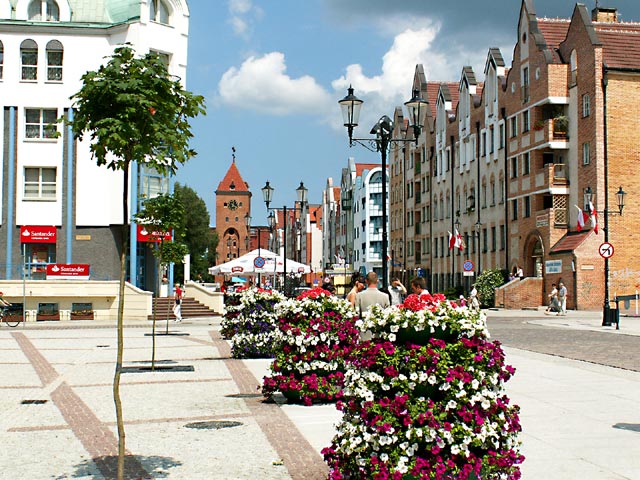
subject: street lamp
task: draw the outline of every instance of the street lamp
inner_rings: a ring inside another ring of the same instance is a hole
[[[611,313],[609,295],[609,257],[604,257],[604,272],[605,280],[603,314],[602,326],[610,326],[616,322],[616,329],[619,329],[619,312],[616,308],[615,316]],[[609,214],[614,214],[617,212],[609,212],[608,207],[608,193],[607,188],[605,185],[604,198],[604,210],[602,211],[604,220],[604,242],[609,243],[609,237],[608,218]],[[592,209],[593,191],[589,185],[584,192],[584,196],[585,208],[590,216],[592,212],[597,213],[597,210]],[[620,185],[618,192],[616,192],[616,198],[618,209],[618,213],[621,217],[625,203],[626,193]]]
[[[251,215],[247,212],[244,217],[246,229],[247,235],[246,233],[245,240],[246,246],[246,250],[247,254],[249,252],[250,236],[251,221],[252,219]]]
[[[347,96],[339,101],[342,111],[344,125],[347,129],[349,138],[349,146],[352,147],[356,143],[372,151],[381,153],[382,180],[382,285],[385,290],[388,284],[388,258],[387,251],[388,247],[387,206],[387,174],[386,170],[387,152],[391,146],[397,143],[408,142],[418,143],[418,138],[424,125],[424,117],[428,103],[421,98],[419,90],[413,89],[413,97],[404,104],[409,113],[408,117],[414,133],[414,139],[398,138],[392,138],[393,128],[393,121],[386,115],[382,116],[369,132],[375,137],[371,138],[353,138],[353,130],[358,124],[361,107],[363,102],[354,95],[354,90],[350,85]]]
[[[283,289],[286,295],[287,291],[286,285],[287,271],[287,223],[288,219],[287,212],[287,206],[283,206],[284,225],[283,226]],[[270,211],[269,222],[271,229],[275,228],[276,220],[274,213],[275,208],[271,208],[270,205],[272,201],[274,189],[270,184],[268,180],[262,189],[263,197],[267,210]],[[293,210],[294,212],[300,209],[301,215],[305,207],[307,199],[308,190],[301,181],[299,186],[296,190],[297,196],[297,204],[294,204]]]

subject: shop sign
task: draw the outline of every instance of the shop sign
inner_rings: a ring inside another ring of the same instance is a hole
[[[142,225],[137,225],[137,233],[136,237],[138,242],[147,243],[158,243],[162,241],[172,241],[172,231],[165,232],[158,230],[153,230],[152,228]]]
[[[46,270],[46,276],[47,280],[89,280],[90,274],[90,265],[86,264],[48,264]]]
[[[562,260],[549,260],[545,262],[545,268],[546,274],[555,274],[562,273]]]
[[[536,216],[536,227],[544,227],[549,226],[549,215],[550,214],[546,213],[544,214],[540,214]]]
[[[21,226],[20,233],[21,243],[47,243],[56,244],[56,236],[57,230],[55,226]]]

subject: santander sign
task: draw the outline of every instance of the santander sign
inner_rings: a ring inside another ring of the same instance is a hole
[[[56,238],[57,230],[55,226],[21,226],[20,233],[21,243],[48,243],[56,244]]]

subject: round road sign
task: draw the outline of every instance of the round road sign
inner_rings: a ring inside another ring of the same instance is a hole
[[[599,252],[600,256],[606,259],[607,259],[613,256],[614,252],[614,248],[612,244],[608,242],[603,242],[599,247]]]
[[[258,256],[254,258],[254,266],[257,268],[263,268],[265,264],[265,260],[264,257]]]
[[[466,272],[475,270],[474,269],[474,264],[472,261],[468,260],[466,260],[463,264],[463,270]]]

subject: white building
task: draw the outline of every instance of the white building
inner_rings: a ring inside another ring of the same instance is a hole
[[[128,41],[140,56],[154,50],[166,61],[170,72],[185,82],[186,73],[189,12],[186,0],[0,0],[0,84],[2,88],[3,113],[0,117],[2,163],[0,167],[0,194],[2,209],[0,217],[0,259],[0,277],[8,280],[22,278],[22,257],[24,253],[28,279],[44,278],[45,264],[89,264],[93,280],[116,280],[119,276],[120,225],[129,221],[122,214],[123,174],[96,165],[90,154],[88,140],[74,141],[65,125],[49,126],[59,117],[73,115],[70,97],[81,88],[81,75],[105,63],[116,47]],[[150,249],[139,241],[135,226],[131,226],[130,266],[129,281],[143,288],[152,290],[155,274]],[[131,213],[135,213],[140,195],[152,196],[170,188],[168,180],[141,166],[132,165],[130,177]],[[37,243],[27,241],[25,232],[39,234]]]

